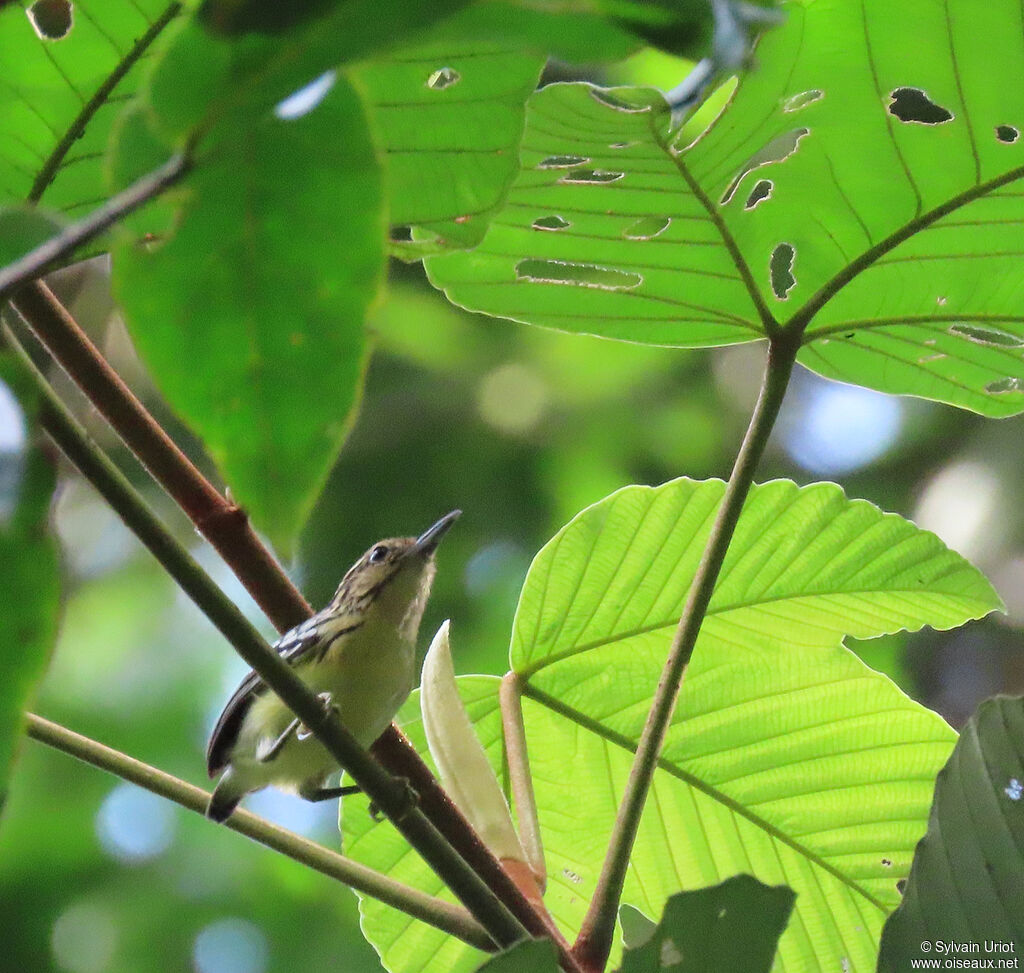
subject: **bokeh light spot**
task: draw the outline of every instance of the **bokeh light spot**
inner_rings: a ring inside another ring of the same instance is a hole
[[[142,862],[157,857],[168,849],[174,837],[176,826],[176,818],[174,806],[155,795],[129,784],[121,784],[110,792],[98,811],[95,826],[102,847],[115,859],[128,863]]]
[[[53,926],[51,936],[51,949],[59,967],[71,973],[103,973],[110,968],[117,942],[117,927],[111,914],[101,907],[90,903],[81,902],[72,905],[58,916]]]
[[[525,434],[537,425],[547,408],[548,394],[544,381],[534,370],[521,363],[507,363],[494,369],[482,379],[478,392],[478,409],[483,420],[500,431],[513,434]]]
[[[898,398],[862,388],[823,380],[804,372],[798,380],[798,391],[784,421],[780,421],[782,445],[792,460],[805,470],[816,475],[840,475],[862,468],[884,455],[896,442],[903,422],[903,405]]]
[[[240,919],[229,918],[214,922],[202,929],[195,939],[193,954],[194,962],[197,973],[262,973],[267,967],[269,952],[266,937],[258,927],[251,923]]]
[[[995,550],[995,517],[999,506],[1000,492],[998,475],[989,467],[974,461],[961,461],[945,466],[930,480],[921,496],[912,519],[922,528],[933,531],[950,547],[969,559],[973,559],[986,552],[990,554]]]

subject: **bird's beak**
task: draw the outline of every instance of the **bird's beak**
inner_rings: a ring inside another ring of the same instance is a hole
[[[416,552],[425,555],[432,554],[436,549],[440,541],[461,514],[461,510],[456,509],[445,515],[424,532],[416,541],[414,548]]]

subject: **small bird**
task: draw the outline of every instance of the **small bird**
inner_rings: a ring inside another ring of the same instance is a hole
[[[386,539],[374,544],[345,574],[331,602],[322,610],[282,636],[273,646],[325,705],[336,709],[342,723],[362,746],[369,747],[385,730],[415,685],[415,641],[436,570],[434,556],[439,542],[462,512],[454,509],[418,537]],[[215,821],[225,821],[246,794],[272,785],[314,802],[339,797],[353,789],[326,786],[327,779],[339,769],[337,762],[252,670],[227,703],[214,728],[207,749],[207,768],[211,778],[223,771],[210,799],[206,814]]]

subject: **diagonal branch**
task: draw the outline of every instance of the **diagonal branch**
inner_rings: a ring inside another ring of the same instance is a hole
[[[617,911],[630,858],[645,803],[684,676],[730,542],[786,390],[799,345],[799,336],[780,332],[769,341],[767,363],[761,391],[700,562],[696,572],[636,752],[623,800],[620,806],[597,887],[572,952],[586,970],[602,970],[607,962],[615,929]]]
[[[101,355],[78,324],[44,283],[35,281],[18,292],[11,302],[30,328],[147,469],[235,571],[245,587],[280,631],[289,629],[310,615],[312,610],[253,531],[242,509],[223,496],[202,474],[185,455]]]
[[[45,285],[33,284],[18,293],[16,306],[31,328],[40,336],[75,381],[211,542],[280,632],[286,630],[312,614],[310,608],[248,524],[243,511],[229,504],[189,461],[107,363]],[[533,936],[554,934],[458,810],[398,727],[392,725],[373,747],[374,756],[395,776],[407,779],[419,797],[420,808],[451,845]]]
[[[277,826],[247,811],[238,810],[226,822],[227,827],[350,887],[407,913],[482,950],[494,950],[493,944],[483,928],[463,909],[398,882],[336,852]],[[118,751],[33,714],[27,714],[27,734],[31,738],[126,780],[200,814],[204,813],[209,797],[205,791]]]
[[[375,803],[459,899],[484,926],[496,944],[505,947],[526,935],[522,926],[416,805],[410,806],[406,781],[392,775],[352,738],[331,710],[326,709],[282,658],[269,647],[239,610],[217,587],[183,547],[163,527],[121,472],[92,442],[56,396],[13,333],[5,328],[3,334],[37,383],[42,399],[40,412],[43,424],[60,448],[97,489],[254,670],[310,730]]]
[[[185,151],[172,157],[163,166],[144,176],[120,193],[108,200],[87,216],[69,226],[22,257],[0,270],[0,300],[5,299],[20,288],[71,256],[79,247],[99,236],[125,216],[136,210],[184,177],[191,168],[192,162],[189,152]]]

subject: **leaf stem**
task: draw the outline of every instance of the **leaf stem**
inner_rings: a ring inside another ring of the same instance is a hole
[[[275,825],[247,811],[238,810],[225,822],[229,828],[362,893],[371,896],[450,934],[479,949],[494,950],[493,944],[483,928],[463,909],[398,882],[336,852]],[[209,797],[206,791],[114,749],[33,714],[27,714],[27,733],[30,738],[117,776],[200,814],[204,813]]]
[[[623,885],[643,810],[685,673],[733,533],[787,388],[799,345],[799,334],[777,332],[769,339],[767,361],[759,397],[690,589],[637,750],[597,886],[572,952],[586,970],[603,970],[611,948]]]
[[[519,837],[538,884],[543,892],[547,882],[546,867],[537,808],[526,740],[522,708],[522,687],[519,674],[510,671],[501,680],[499,696],[506,757],[519,826]]]
[[[524,928],[419,809],[410,803],[405,781],[392,775],[357,744],[332,711],[324,707],[291,669],[267,644],[234,604],[217,587],[185,549],[165,529],[124,476],[98,448],[62,404],[10,329],[5,328],[3,333],[37,383],[42,399],[40,414],[44,427],[62,450],[96,488],[255,671],[312,732],[393,823],[457,897],[483,925],[497,945],[505,947],[526,935]]]

